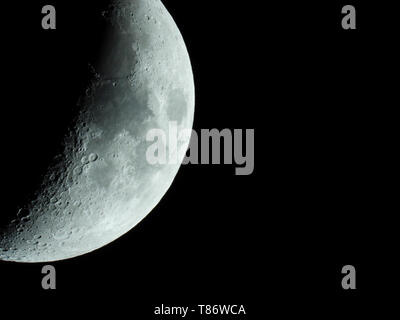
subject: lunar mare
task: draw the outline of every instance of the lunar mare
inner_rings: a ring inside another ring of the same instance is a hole
[[[23,262],[48,262],[66,259],[85,254],[104,246],[126,233],[141,221],[158,203],[170,187],[179,169],[180,164],[150,165],[146,160],[146,150],[152,142],[146,142],[146,134],[151,129],[158,128],[168,132],[169,121],[177,121],[179,130],[192,128],[194,112],[194,82],[189,56],[182,37],[173,19],[159,0],[129,0],[115,2],[101,14],[109,25],[109,31],[105,40],[100,63],[91,63],[93,80],[79,101],[80,113],[65,136],[64,151],[56,156],[44,179],[41,187],[28,205],[17,209],[15,220],[0,230],[0,260]],[[189,144],[188,140],[180,143],[178,157],[182,160]]]

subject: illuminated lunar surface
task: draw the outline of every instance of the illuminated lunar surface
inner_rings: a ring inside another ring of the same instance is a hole
[[[129,231],[151,211],[166,193],[178,171],[180,164],[152,166],[146,161],[146,149],[154,142],[146,142],[146,135],[149,129],[159,128],[168,133],[169,121],[177,121],[178,130],[192,128],[194,112],[194,84],[190,60],[182,37],[172,18],[159,0],[128,0],[115,2],[101,14],[109,25],[109,31],[105,39],[100,63],[92,64],[93,81],[79,100],[80,112],[73,126],[67,130],[64,143],[64,152],[56,156],[54,163],[49,169],[40,188],[31,202],[25,207],[19,209],[14,220],[0,230],[0,260],[26,262],[46,262],[66,259],[85,254],[106,245]],[[178,144],[178,158],[182,161],[189,142],[188,138]]]

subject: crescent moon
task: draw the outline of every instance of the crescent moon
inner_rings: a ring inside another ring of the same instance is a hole
[[[158,203],[170,187],[178,171],[189,144],[189,138],[180,143],[178,151],[179,164],[151,165],[146,161],[146,151],[150,144],[146,139],[147,131],[157,128],[168,132],[169,123],[174,120],[178,125],[178,130],[192,129],[194,113],[194,83],[190,59],[183,39],[173,19],[160,0],[115,0],[101,15],[108,25],[108,32],[99,62],[92,64],[93,80],[79,101],[80,112],[65,136],[62,153],[57,155],[44,178],[42,185],[27,206],[18,209],[14,219],[0,229],[0,260],[31,263],[57,261],[79,256],[100,248],[117,239],[137,225]]]

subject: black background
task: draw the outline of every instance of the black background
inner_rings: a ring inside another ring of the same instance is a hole
[[[192,61],[196,87],[195,129],[209,128],[256,129],[255,172],[250,176],[234,176],[234,166],[183,166],[167,194],[151,214],[129,233],[102,249],[74,259],[53,263],[57,271],[57,291],[41,290],[41,264],[0,263],[0,280],[2,303],[19,305],[22,300],[29,314],[56,316],[60,313],[123,316],[135,319],[152,319],[154,308],[162,303],[176,305],[219,304],[245,304],[250,319],[265,318],[277,309],[283,317],[290,314],[354,316],[375,306],[378,297],[390,296],[395,284],[397,231],[394,222],[395,208],[394,203],[397,171],[394,164],[397,145],[394,141],[398,57],[395,10],[382,1],[331,1],[327,4],[320,1],[265,3],[258,1],[169,1],[164,3],[176,21],[185,39]],[[87,59],[96,54],[101,43],[103,27],[94,14],[102,2],[24,1],[2,6],[3,127],[4,210],[1,214],[3,218],[35,187],[59,143],[63,130],[76,111],[73,106],[87,83]],[[41,9],[44,4],[54,4],[57,10],[57,31],[41,30]],[[344,291],[341,287],[341,268],[349,263],[357,268],[357,291]],[[344,31],[341,27],[341,7],[352,3],[357,9],[357,30]]]

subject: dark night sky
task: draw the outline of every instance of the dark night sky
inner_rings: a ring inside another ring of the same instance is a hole
[[[394,241],[399,238],[393,230],[393,177],[394,83],[390,76],[398,65],[398,50],[394,49],[396,21],[384,10],[377,16],[373,2],[350,1],[359,9],[359,30],[346,32],[340,29],[342,1],[331,1],[329,5],[316,1],[296,1],[264,6],[258,1],[185,1],[169,0],[164,2],[180,28],[191,56],[196,85],[195,129],[256,128],[256,168],[252,176],[240,177],[234,175],[234,166],[184,166],[168,193],[154,211],[131,232],[109,245],[88,255],[55,263],[58,289],[54,292],[44,292],[40,286],[42,265],[0,263],[1,305],[14,305],[23,300],[36,306],[66,308],[67,314],[82,306],[81,313],[92,315],[106,313],[140,319],[152,319],[152,308],[159,304],[245,304],[250,310],[249,319],[259,319],[275,307],[285,314],[293,309],[310,314],[308,308],[316,312],[315,305],[351,314],[377,293],[388,294],[388,287],[378,274],[382,265],[391,276]],[[37,182],[61,136],[63,126],[74,114],[73,106],[87,81],[87,57],[96,53],[102,37],[101,27],[92,16],[94,4],[84,1],[24,1],[2,4],[1,24],[3,61],[3,121],[1,129],[4,150],[2,163],[5,209],[13,208]],[[343,292],[340,287],[341,267],[353,263],[358,270],[359,288],[355,293]],[[57,9],[57,31],[45,31],[40,28],[41,6],[52,3]],[[33,313],[43,314],[43,309],[30,307]]]

